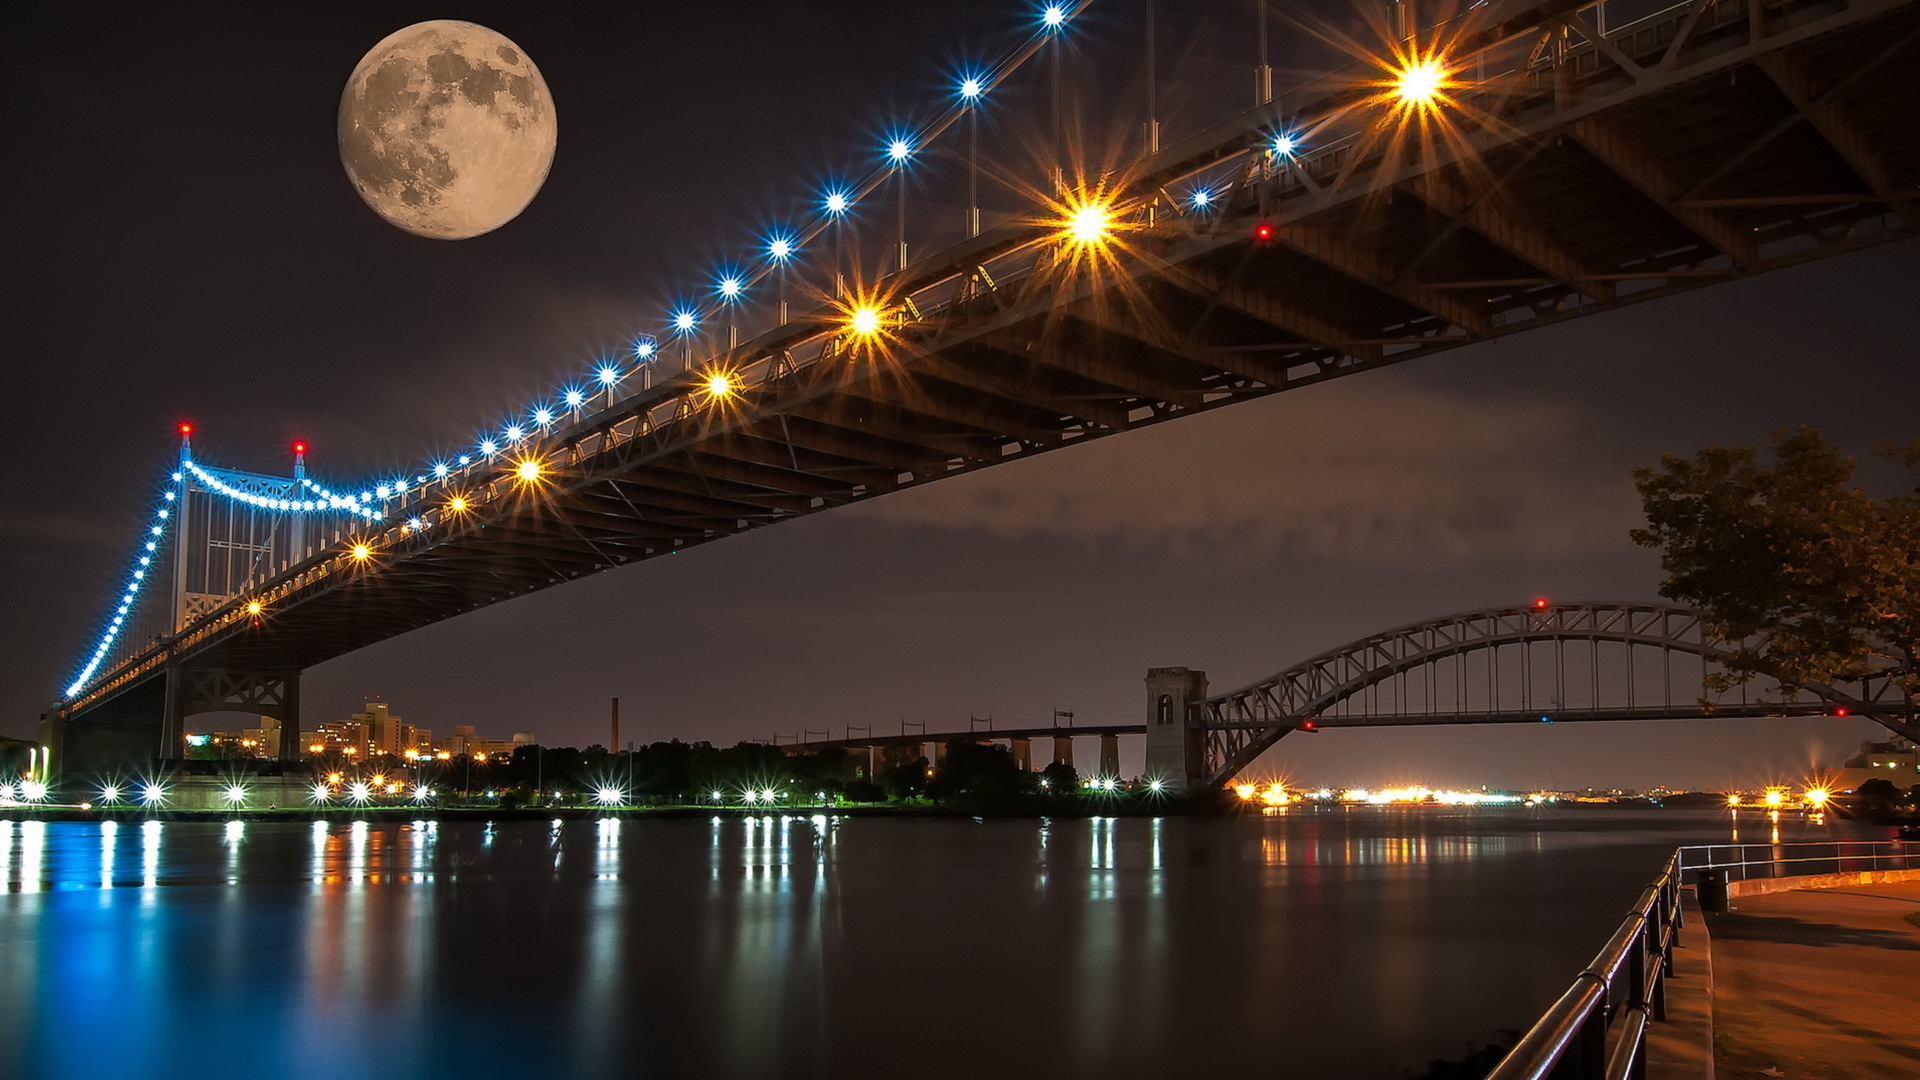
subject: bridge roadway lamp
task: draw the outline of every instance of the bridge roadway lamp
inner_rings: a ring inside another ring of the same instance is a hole
[[[797,248],[791,234],[780,233],[774,235],[767,241],[766,248],[767,257],[778,269],[777,277],[778,291],[777,300],[779,325],[785,325],[789,321],[788,288],[788,268]]]
[[[979,164],[978,159],[978,105],[986,90],[985,82],[979,74],[969,74],[962,77],[957,88],[958,96],[967,104],[968,137],[968,237],[978,236],[981,230],[978,191]]]
[[[897,230],[898,252],[898,269],[904,271],[908,264],[908,249],[906,235],[907,204],[906,167],[915,151],[913,143],[903,135],[891,136],[886,149],[886,156],[895,174],[898,226]]]
[[[830,221],[833,238],[833,262],[834,296],[845,295],[846,287],[844,271],[844,219],[851,207],[851,196],[847,188],[831,187],[824,192],[822,199],[822,209]]]
[[[674,332],[681,338],[683,345],[683,370],[691,370],[693,345],[692,336],[698,325],[698,316],[692,309],[682,308],[676,310],[671,317],[671,324]]]
[[[720,278],[716,284],[716,289],[728,314],[728,346],[729,353],[738,347],[738,328],[735,307],[743,298],[745,287],[743,279],[738,274],[726,274]]]

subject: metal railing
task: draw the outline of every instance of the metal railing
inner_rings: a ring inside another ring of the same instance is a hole
[[[1687,883],[1697,883],[1702,872],[1719,873],[1727,882],[1820,874],[1920,868],[1920,843],[1896,841],[1867,842],[1821,842],[1702,845],[1679,848],[1680,871]]]
[[[1920,869],[1920,843],[1896,841],[1694,845],[1677,849],[1599,954],[1488,1075],[1488,1080],[1638,1080],[1645,1076],[1646,1027],[1651,1020],[1665,1020],[1665,978],[1672,972],[1672,953],[1681,923],[1680,892],[1683,882],[1697,884],[1702,874],[1716,874],[1726,881],[1880,870]]]
[[[1625,1080],[1645,1077],[1646,1026],[1651,1020],[1665,1020],[1665,978],[1672,973],[1672,955],[1680,924],[1681,856],[1677,850],[1660,874],[1650,883],[1602,951],[1488,1075],[1488,1080]]]

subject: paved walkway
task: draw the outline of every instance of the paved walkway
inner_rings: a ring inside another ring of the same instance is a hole
[[[1920,881],[1785,892],[1734,899],[1731,912],[1711,917],[1716,1080],[1787,1078],[1793,1080],[1920,1077],[1920,927],[1904,917],[1920,912]]]

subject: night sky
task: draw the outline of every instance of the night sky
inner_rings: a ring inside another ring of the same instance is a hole
[[[938,102],[957,63],[1014,40],[1032,13],[1018,4],[847,0],[830,4],[652,4],[613,13],[527,5],[349,5],[224,17],[178,8],[112,14],[56,4],[10,15],[3,89],[11,145],[0,161],[5,211],[4,455],[13,476],[0,519],[0,571],[11,612],[0,657],[0,734],[26,736],[89,646],[176,449],[175,424],[195,422],[197,457],[231,467],[284,472],[295,437],[310,441],[312,473],[348,486],[469,445],[477,432],[614,354],[810,198],[826,176],[869,158],[888,123]],[[604,742],[607,698],[622,698],[623,738],[733,740],[846,726],[964,728],[970,713],[1012,727],[1072,708],[1083,722],[1141,718],[1145,668],[1176,663],[1207,669],[1217,690],[1245,684],[1324,648],[1395,624],[1534,597],[1654,599],[1659,566],[1626,538],[1638,515],[1629,469],[1713,442],[1755,444],[1783,425],[1812,424],[1855,451],[1917,434],[1920,375],[1908,326],[1920,276],[1920,245],[1905,243],[1609,313],[986,471],[600,575],[434,626],[309,671],[302,706],[308,724],[345,715],[375,694],[416,725],[534,731],[546,744]],[[421,239],[384,224],[357,198],[339,164],[334,128],[341,87],[363,53],[391,31],[427,18],[467,18],[510,36],[538,63],[557,101],[560,143],[550,179],[526,212],[496,233],[459,243]],[[1529,785],[1719,785],[1796,778],[1879,730],[1855,719],[1342,733],[1286,739],[1272,764],[1307,782]],[[1163,15],[1163,116],[1176,139],[1251,91],[1250,5],[1214,2]],[[1125,131],[1137,118],[1138,3],[1098,4],[1075,29],[1081,93],[1107,110],[1088,131]],[[1045,85],[1034,67],[990,120],[990,150],[1017,156]],[[1277,24],[1272,40],[1282,90],[1317,56],[1299,33]],[[927,180],[920,210],[957,226],[949,175]]]

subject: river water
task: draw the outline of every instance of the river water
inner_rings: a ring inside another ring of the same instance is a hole
[[[1230,818],[996,820],[786,816],[505,822],[0,822],[0,1075],[42,1078],[368,1077],[946,1077],[1246,1074],[1389,1080],[1530,1023],[1593,955],[1676,843],[1836,838],[1849,828],[1754,813],[1427,807],[1308,810]]]

